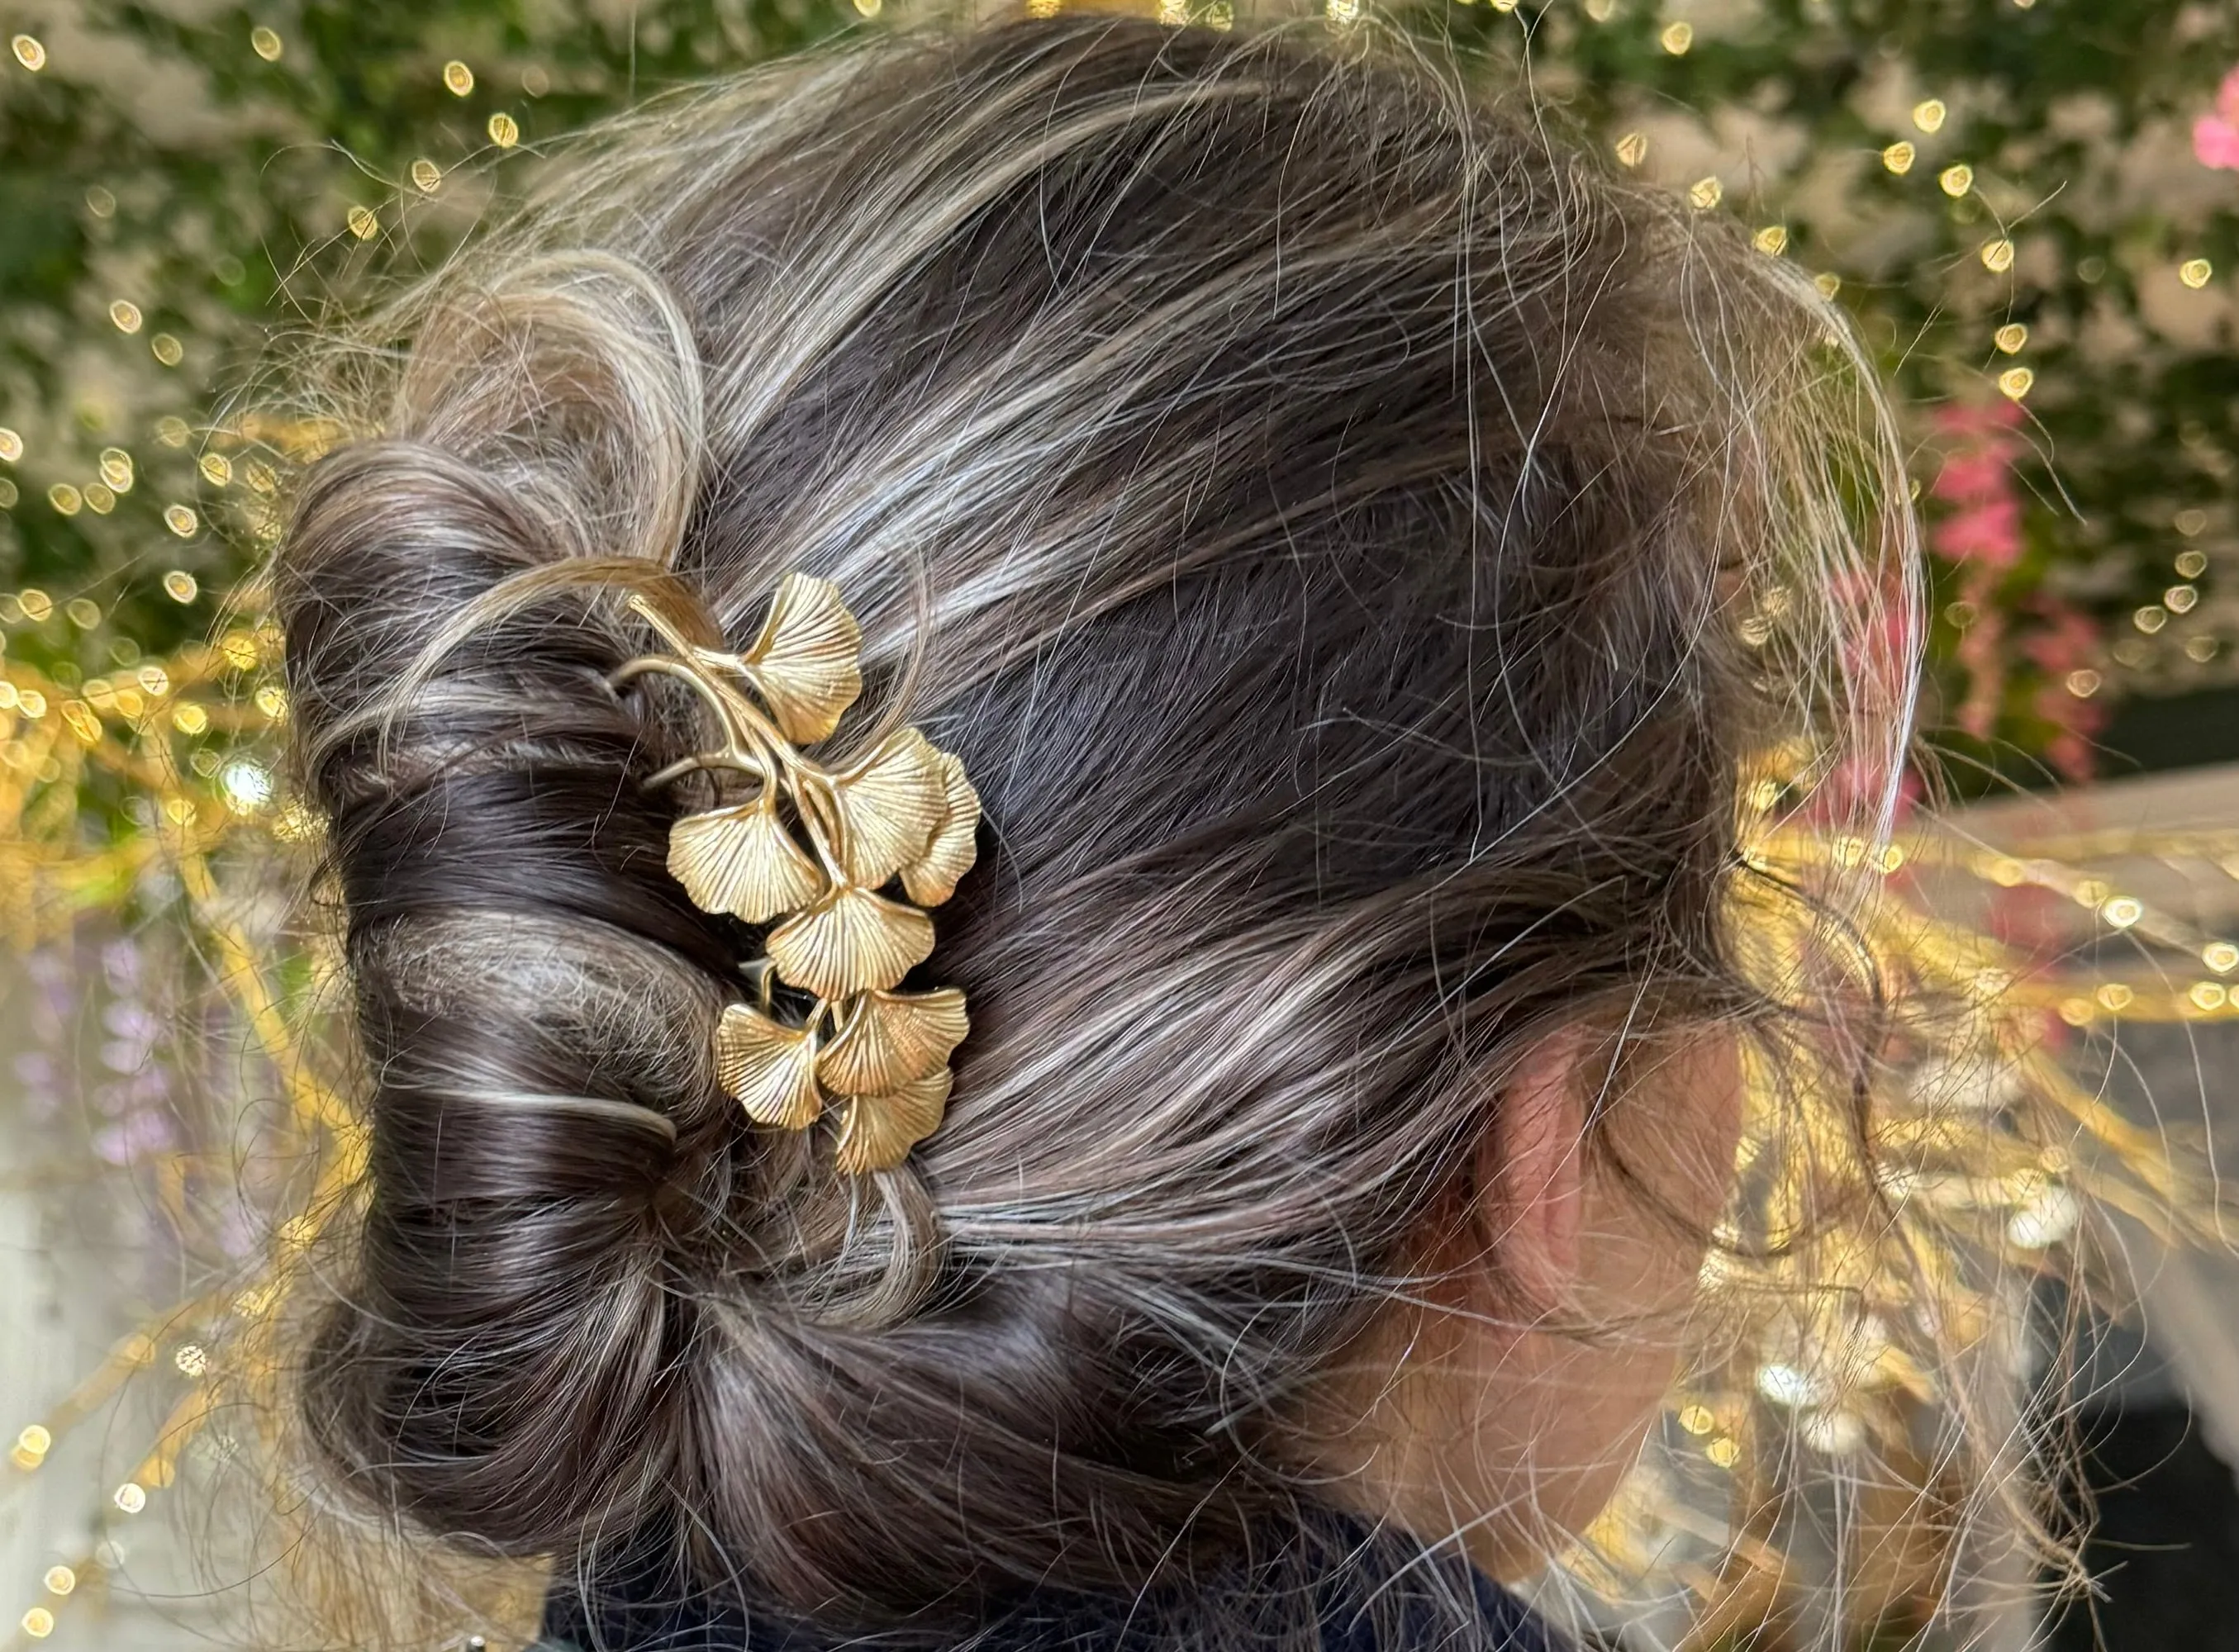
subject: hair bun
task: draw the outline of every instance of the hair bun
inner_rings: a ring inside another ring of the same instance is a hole
[[[306,1419],[323,1452],[384,1505],[525,1552],[568,1548],[585,1528],[638,1507],[683,1434],[670,1375],[690,1318],[674,1287],[677,1251],[724,1215],[739,1130],[713,1084],[708,1052],[734,950],[664,870],[674,803],[640,783],[671,751],[668,731],[619,700],[604,681],[634,642],[616,595],[577,577],[605,524],[626,513],[649,541],[674,530],[690,439],[652,435],[647,406],[697,384],[611,314],[589,322],[592,276],[577,269],[555,295],[487,294],[429,328],[389,436],[341,448],[308,474],[275,576],[304,786],[329,819],[329,879],[339,895],[371,1141],[357,1253],[304,1370]],[[504,373],[444,355],[509,349]],[[532,451],[517,432],[531,415],[549,422]]]

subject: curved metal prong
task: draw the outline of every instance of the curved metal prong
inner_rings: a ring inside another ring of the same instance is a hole
[[[766,781],[767,777],[762,766],[742,755],[724,753],[697,753],[672,762],[648,778],[643,784],[649,790],[670,784],[689,773],[715,769],[723,769],[745,774],[757,780]]]

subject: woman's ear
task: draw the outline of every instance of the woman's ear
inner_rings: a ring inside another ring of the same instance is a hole
[[[1521,1316],[1540,1317],[1558,1312],[1571,1301],[1579,1276],[1585,1108],[1580,1091],[1583,1031],[1571,1026],[1544,1038],[1527,1053],[1497,1098],[1493,1125],[1480,1144],[1474,1182],[1480,1204],[1477,1217],[1496,1266],[1523,1299],[1508,1306]]]

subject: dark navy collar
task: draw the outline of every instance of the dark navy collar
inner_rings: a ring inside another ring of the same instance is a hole
[[[968,1634],[853,1635],[748,1608],[738,1596],[681,1588],[666,1569],[627,1562],[594,1569],[588,1581],[560,1578],[547,1602],[545,1630],[548,1652],[819,1652],[966,1646],[973,1652],[1147,1652],[1173,1639],[1159,1624],[1193,1610],[1193,1599],[1107,1596],[1046,1589],[1027,1592],[993,1621]],[[1563,1644],[1518,1597],[1476,1570],[1392,1536],[1332,1519],[1324,1530],[1293,1539],[1316,1558],[1291,1576],[1311,1590],[1323,1652],[1560,1652]],[[1224,1588],[1232,1624],[1239,1602],[1249,1613],[1250,1593],[1232,1580]]]

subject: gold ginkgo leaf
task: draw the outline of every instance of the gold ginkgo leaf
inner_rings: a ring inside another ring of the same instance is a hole
[[[809,744],[827,738],[860,692],[860,629],[834,583],[792,572],[781,581],[758,640],[742,658],[754,683],[787,739]]]
[[[818,1077],[833,1091],[852,1096],[885,1091],[926,1077],[941,1067],[968,1032],[965,995],[960,989],[946,988],[921,993],[867,992],[857,999],[849,1020],[839,1035],[826,1045],[819,1058]]]
[[[835,1164],[841,1174],[858,1175],[900,1165],[915,1144],[939,1128],[952,1085],[951,1071],[946,1068],[883,1094],[852,1098],[845,1113],[836,1150]]]
[[[684,816],[671,829],[667,866],[700,909],[760,923],[809,905],[825,888],[824,874],[795,840],[774,812],[759,800]]]
[[[868,889],[887,883],[902,866],[924,856],[949,805],[940,753],[914,728],[903,728],[889,735],[873,753],[835,779],[834,788],[844,834],[839,859],[852,880]]]
[[[947,900],[976,859],[976,832],[982,813],[978,795],[966,777],[962,763],[954,754],[943,752],[937,753],[943,778],[946,804],[944,814],[923,856],[901,866],[900,876],[909,898],[921,906],[936,906]]]
[[[747,1004],[735,1003],[725,1007],[715,1038],[718,1080],[757,1124],[794,1130],[805,1129],[821,1115],[823,1100],[814,1076],[819,1052],[815,1038],[808,1031],[783,1025]]]
[[[821,998],[837,1000],[859,992],[894,987],[909,970],[930,954],[933,942],[933,924],[924,912],[850,884],[836,886],[768,933],[767,952],[782,980]]]

